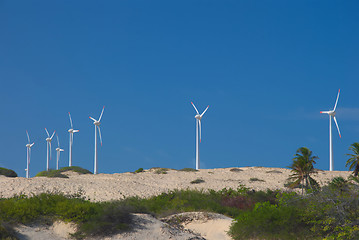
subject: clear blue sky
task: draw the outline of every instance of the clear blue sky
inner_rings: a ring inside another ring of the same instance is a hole
[[[210,106],[202,121],[201,168],[214,168],[248,166],[285,167],[291,164],[293,156],[299,147],[307,146],[319,157],[316,168],[328,170],[329,166],[328,115],[321,115],[319,111],[333,108],[337,92],[341,88],[337,116],[342,135],[341,139],[333,128],[334,166],[335,170],[344,170],[350,143],[359,142],[359,1],[213,1],[209,0],[173,1],[35,1],[0,0],[0,106],[1,110],[0,141],[0,166],[13,169],[21,176],[25,176],[27,129],[33,142],[30,176],[46,168],[46,134],[44,128],[57,131],[63,148],[60,166],[68,166],[68,131],[70,125],[67,113],[71,112],[75,127],[81,131],[75,135],[73,150],[73,164],[93,170],[94,129],[90,116],[98,119],[102,106],[106,106],[102,121],[103,146],[99,150],[99,172],[106,173],[133,171],[139,168],[164,167],[174,168],[195,167],[195,111],[189,102],[194,101],[200,112],[208,105]],[[55,169],[55,141],[50,166]]]

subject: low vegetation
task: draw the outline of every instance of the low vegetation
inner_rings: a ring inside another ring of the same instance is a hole
[[[121,201],[103,202],[91,202],[85,199],[78,194],[70,195],[66,195],[59,193],[44,193],[30,197],[22,195],[7,199],[0,199],[0,223],[14,224],[19,223],[27,224],[35,221],[41,223],[48,224],[58,219],[67,222],[71,221],[77,223],[79,227],[73,237],[80,239],[90,236],[96,237],[97,236],[110,234],[130,229],[132,219],[130,213],[148,213],[160,217],[167,216],[176,213],[192,211],[204,211],[215,212],[227,215],[233,217],[237,216],[241,210],[251,206],[257,202],[271,201],[273,198],[273,192],[254,192],[242,187],[236,190],[230,189],[224,189],[220,191],[175,190],[152,197],[143,199],[136,197],[127,198]],[[237,197],[242,195],[242,199]],[[7,228],[6,232],[10,232]]]
[[[139,173],[144,172],[144,169],[142,168],[140,168],[136,170],[135,169],[134,173]]]
[[[50,170],[48,171],[44,171],[37,173],[35,177],[41,177],[58,178],[67,178],[69,177],[63,174],[58,170]]]
[[[3,175],[7,177],[16,177],[18,176],[16,172],[10,169],[0,167],[0,175]]]
[[[69,171],[73,171],[78,173],[81,174],[92,174],[92,172],[86,169],[76,166],[72,166],[70,167],[64,167],[57,171],[64,172]]]
[[[238,168],[231,168],[230,171],[233,172],[239,172],[244,171],[242,169]]]
[[[35,177],[41,177],[60,178],[68,178],[68,176],[62,173],[69,171],[72,171],[81,174],[91,174],[93,173],[88,170],[77,166],[73,166],[69,167],[64,167],[58,170],[52,170],[39,172]]]
[[[184,169],[180,169],[179,171],[190,172],[197,172],[199,171],[193,168],[182,168]]]
[[[167,174],[167,171],[170,169],[166,168],[152,168],[150,169],[154,169],[154,173],[157,174]]]
[[[249,181],[254,182],[258,181],[261,182],[266,182],[264,180],[257,178],[250,178]]]
[[[199,178],[196,179],[190,182],[192,184],[197,184],[205,182],[203,179]]]

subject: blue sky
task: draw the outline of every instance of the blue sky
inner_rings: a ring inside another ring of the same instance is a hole
[[[0,166],[13,169],[21,176],[25,176],[27,129],[33,142],[30,176],[46,168],[46,139],[45,126],[50,131],[56,130],[63,149],[60,166],[68,166],[68,131],[70,125],[67,113],[71,112],[75,128],[81,131],[75,135],[73,150],[73,164],[93,170],[94,128],[89,116],[98,118],[103,105],[105,109],[101,126],[103,146],[99,148],[99,172],[106,173],[133,171],[139,168],[164,167],[174,168],[195,167],[195,111],[189,102],[194,101],[200,112],[210,105],[202,121],[201,168],[215,168],[245,166],[285,167],[290,165],[296,150],[303,146],[310,148],[319,158],[315,167],[327,170],[329,166],[328,116],[319,114],[320,110],[329,110],[334,106],[337,90],[342,89],[337,111],[337,117],[342,134],[341,140],[333,128],[334,169],[344,171],[349,145],[359,141],[359,30],[359,3],[355,1],[136,1],[20,1],[0,0],[0,77],[1,85]],[[55,150],[50,166],[55,169]]]

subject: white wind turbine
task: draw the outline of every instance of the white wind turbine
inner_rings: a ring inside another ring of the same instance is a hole
[[[91,117],[88,117],[94,121],[93,123],[95,126],[95,142],[94,159],[94,174],[97,174],[97,131],[98,129],[101,145],[102,147],[102,140],[100,128],[99,125],[100,127],[101,121],[100,123],[104,110],[105,107],[103,107],[101,114],[98,120],[95,119]]]
[[[73,128],[73,124],[72,119],[70,113],[71,112],[68,112],[71,126],[72,127],[68,130],[69,134],[69,165],[71,168],[72,164],[72,148],[74,136],[73,134],[77,132],[79,132],[79,130],[74,130]]]
[[[199,113],[197,109],[193,103],[192,101],[191,103],[197,113],[197,115],[195,115],[196,121],[196,169],[197,171],[200,167],[200,162],[199,149],[199,145],[201,141],[201,120],[203,116],[209,107],[209,104],[207,107],[203,112],[204,113],[200,114]]]
[[[64,151],[64,150],[60,148],[59,138],[57,134],[56,136],[57,136],[58,147],[56,148],[57,154],[57,168],[56,168],[58,171],[59,167],[60,153],[60,152]]]
[[[29,178],[29,167],[31,155],[31,148],[34,144],[33,142],[31,145],[30,140],[30,138],[28,132],[29,131],[26,131],[28,142],[28,144],[26,144],[27,150],[27,168],[25,169],[26,173],[26,178]]]
[[[333,153],[332,136],[332,117],[336,125],[340,137],[341,139],[341,134],[339,128],[335,115],[336,115],[336,109],[339,97],[340,91],[340,89],[339,89],[337,97],[335,104],[334,109],[329,111],[321,111],[320,113],[328,114],[329,116],[329,145],[330,163],[330,171],[333,171]]]
[[[55,130],[51,136],[51,138],[46,128],[45,129],[45,130],[48,136],[46,139],[47,143],[47,166],[46,170],[49,171],[49,159],[51,159],[51,142],[53,137],[55,133]]]

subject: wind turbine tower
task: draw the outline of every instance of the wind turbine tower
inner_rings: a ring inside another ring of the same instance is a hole
[[[340,91],[340,89],[339,89],[336,101],[333,110],[327,111],[322,111],[319,113],[328,114],[329,116],[329,153],[330,157],[329,161],[330,167],[329,171],[333,171],[334,167],[333,166],[333,152],[332,135],[332,117],[336,125],[340,137],[341,139],[341,134],[339,128],[335,115],[336,115],[336,109],[339,97]]]
[[[199,113],[195,105],[194,105],[192,101],[191,103],[197,113],[197,115],[195,115],[196,121],[196,169],[197,171],[200,167],[200,158],[199,149],[199,145],[201,141],[201,120],[206,111],[208,110],[209,106],[208,104],[207,108],[202,112],[204,113],[200,114]]]
[[[60,152],[64,151],[64,150],[60,148],[59,138],[57,134],[56,136],[57,136],[58,147],[56,148],[57,154],[57,168],[56,168],[58,171],[59,167],[60,153]]]
[[[34,144],[33,142],[31,145],[30,140],[30,138],[28,132],[29,131],[26,131],[28,142],[28,144],[26,144],[27,150],[27,168],[25,169],[26,173],[26,178],[29,178],[29,167],[31,155],[31,148]]]
[[[70,121],[71,128],[68,130],[69,134],[69,165],[71,168],[72,164],[72,148],[74,136],[74,133],[79,132],[79,130],[74,130],[73,128],[73,124],[72,119],[70,113],[71,112],[68,112]]]
[[[49,161],[51,158],[51,142],[53,137],[55,133],[55,130],[51,136],[51,138],[46,128],[45,129],[45,130],[47,134],[48,137],[46,138],[47,144],[47,166],[46,170],[49,171]]]
[[[98,120],[95,119],[91,117],[89,117],[92,121],[93,119],[93,123],[95,126],[95,141],[94,158],[94,174],[97,174],[97,142],[97,131],[98,129],[101,145],[102,147],[102,140],[100,128],[101,120],[104,110],[105,107],[103,107],[101,114]]]

